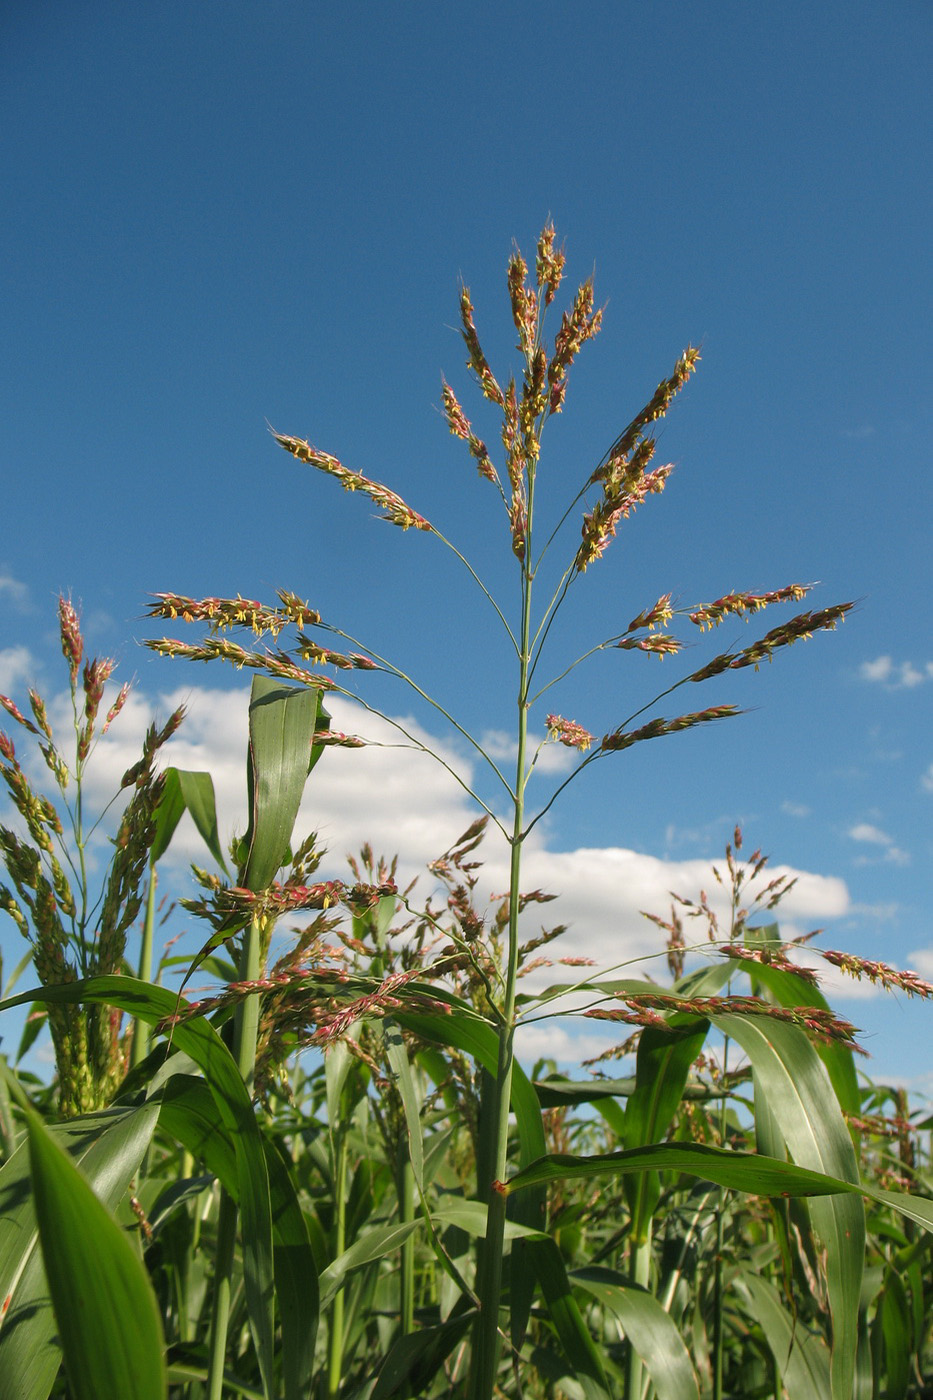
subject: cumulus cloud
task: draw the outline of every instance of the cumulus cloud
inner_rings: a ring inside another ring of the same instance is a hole
[[[882,655],[874,660],[862,663],[859,669],[860,678],[871,683],[881,684],[885,689],[892,690],[913,688],[933,678],[933,662],[928,662],[918,665],[910,661],[895,663],[890,655]]]
[[[0,693],[11,695],[23,682],[30,683],[37,672],[37,663],[27,647],[20,645],[12,647],[0,649]]]
[[[399,884],[421,876],[416,898],[427,898],[433,884],[424,867],[451,846],[476,816],[476,806],[455,779],[429,756],[406,747],[393,726],[342,697],[327,697],[335,729],[364,735],[375,742],[363,749],[326,751],[310,779],[295,830],[301,837],[314,830],[327,850],[321,876],[345,876],[346,858],[368,841],[376,855],[399,856]],[[522,887],[556,894],[552,904],[529,904],[522,917],[525,938],[560,922],[568,932],[547,951],[554,955],[592,958],[600,970],[617,969],[624,975],[665,979],[664,934],[643,916],[643,910],[668,918],[672,891],[696,901],[702,889],[728,928],[728,903],[705,858],[663,858],[620,847],[560,846],[558,836],[539,825],[530,833],[524,853]],[[141,741],[152,712],[163,721],[180,702],[187,706],[186,721],[164,750],[164,761],[180,768],[209,771],[213,776],[222,844],[246,828],[247,692],[188,687],[161,694],[155,704],[134,692],[88,768],[88,807],[98,807],[112,795],[124,771],[138,758]],[[844,916],[850,909],[848,889],[841,879],[783,866],[767,867],[760,884],[781,874],[797,881],[778,913],[789,936]],[[490,822],[476,892],[480,909],[490,909],[509,883],[509,846]],[[187,815],[179,826],[166,860],[165,880],[181,885],[188,862],[211,863]],[[433,749],[469,785],[476,777],[474,759],[454,743],[438,740],[408,715],[400,719],[413,738]],[[601,1028],[576,1020],[573,1034],[574,1056],[595,1053],[618,1038],[615,1028]],[[522,1043],[523,1058],[546,1052],[563,1059],[561,1035],[549,1021],[546,1035],[530,1027]],[[529,991],[576,976],[564,966],[533,973],[522,985]],[[63,695],[49,708],[54,725],[70,723],[70,699]],[[687,921],[687,940],[705,938],[705,921]]]
[[[9,568],[4,565],[0,565],[0,593],[13,603],[19,609],[24,608],[28,602],[28,589],[26,585],[14,578]]]
[[[882,852],[881,858],[886,862],[902,866],[910,863],[910,854],[898,847],[891,836],[873,824],[867,823],[858,823],[849,829],[849,838],[858,843],[879,847]],[[856,858],[856,864],[872,864],[872,858],[866,855]]]

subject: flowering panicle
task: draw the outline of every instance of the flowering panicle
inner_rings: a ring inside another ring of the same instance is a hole
[[[592,280],[588,279],[577,291],[571,311],[563,313],[561,325],[555,339],[553,355],[547,367],[548,395],[548,405],[551,413],[561,413],[566,392],[568,370],[583,344],[597,335],[601,327],[602,309],[593,310],[594,292]]]
[[[813,585],[792,584],[783,588],[762,594],[732,592],[709,604],[702,605],[688,614],[691,621],[703,630],[717,626],[728,616],[738,616],[747,620],[750,616],[775,603],[786,601],[801,601],[811,590]]]
[[[740,713],[739,708],[731,704],[711,707],[702,711],[685,714],[669,720],[660,717],[633,731],[616,730],[600,739],[600,748],[605,752],[623,750],[638,742],[683,730],[704,723],[731,717]]]
[[[410,526],[423,531],[432,531],[433,527],[427,520],[412,509],[395,493],[380,483],[345,467],[338,459],[314,447],[307,441],[273,432],[273,436],[278,443],[298,459],[336,478],[347,491],[359,491],[384,510],[384,519],[407,530]]]
[[[653,453],[654,441],[646,440],[637,450],[632,462],[623,465],[617,473],[607,477],[604,482],[604,497],[584,517],[581,530],[582,538],[574,563],[575,573],[582,573],[596,558],[600,557],[615,533],[620,520],[627,519],[633,510],[650,494],[661,494],[673,468],[673,464],[666,464],[648,472],[643,471],[639,454],[647,461]]]
[[[569,747],[585,752],[596,741],[596,736],[588,732],[576,722],[555,714],[549,714],[546,718],[547,738]]]
[[[508,263],[508,287],[514,322],[519,335],[517,346],[528,363],[537,351],[537,336],[538,300],[537,293],[527,285],[528,266],[517,248]]]
[[[479,341],[473,318],[473,309],[469,289],[465,286],[461,288],[460,306],[463,338],[469,353],[467,364],[475,375],[485,397],[496,404],[502,409],[505,405],[505,399],[501,389],[492,373]]]
[[[687,382],[700,359],[699,350],[689,346],[679,360],[671,377],[661,382],[649,402],[616,439],[603,462],[592,475],[591,482],[601,481],[614,470],[614,465],[628,457],[639,445],[642,431],[648,424],[665,416],[674,397]]]
[[[829,1009],[808,1006],[794,1007],[779,1006],[755,996],[696,997],[692,998],[659,992],[633,994],[621,998],[628,1010],[617,1008],[591,1008],[583,1013],[589,1017],[665,1027],[669,1025],[661,1013],[683,1013],[706,1017],[727,1014],[757,1016],[799,1026],[822,1043],[841,1042],[854,1050],[865,1053],[855,1040],[858,1030],[853,1024],[837,1016]]]
[[[855,604],[847,603],[825,609],[806,612],[773,629],[755,643],[734,653],[720,654],[686,678],[693,682],[700,682],[728,670],[736,670],[751,666],[757,670],[763,660],[771,661],[774,652],[801,639],[808,639],[816,630],[834,630]]]
[[[479,474],[498,485],[499,479],[484,442],[476,436],[453,390],[445,379],[442,383],[442,397],[445,417],[451,433],[467,442],[470,453],[476,461]]]
[[[790,973],[811,985],[817,986],[820,978],[812,968],[792,961],[786,954],[781,944],[764,947],[755,947],[734,943],[720,944],[718,951],[725,957],[736,960],[751,961]]]
[[[825,960],[857,980],[864,978],[873,984],[878,984],[887,989],[901,990],[909,996],[916,996],[926,999],[933,998],[933,983],[925,981],[912,971],[900,971],[883,962],[867,960],[853,955],[831,950],[817,950]]]
[[[72,688],[76,686],[83,653],[83,644],[78,615],[70,600],[59,596],[59,622],[62,651],[69,668]]]
[[[561,283],[566,260],[563,248],[555,250],[554,245],[556,234],[553,222],[549,221],[539,237],[536,250],[536,277],[539,291],[543,292],[544,307],[550,306]]]
[[[281,679],[290,680],[315,689],[329,690],[334,688],[334,682],[325,676],[306,671],[290,659],[285,653],[268,651],[252,652],[220,637],[209,637],[200,643],[184,643],[178,639],[164,638],[146,640],[144,645],[161,655],[205,662],[216,660],[226,661],[238,669],[243,667],[262,670]]]
[[[194,599],[175,594],[161,593],[153,595],[156,599],[145,615],[151,618],[159,617],[173,620],[179,617],[186,622],[201,621],[207,623],[213,635],[234,627],[249,628],[258,638],[269,633],[275,638],[290,624],[299,629],[321,625],[321,615],[293,594],[284,590],[278,590],[281,607],[271,608],[253,600],[244,599],[238,595],[234,599],[216,598]]]

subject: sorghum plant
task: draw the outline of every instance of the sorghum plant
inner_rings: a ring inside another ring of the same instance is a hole
[[[676,657],[683,643],[667,629],[676,616],[703,632],[730,617],[748,619],[769,606],[803,600],[810,587],[796,583],[763,593],[731,592],[709,603],[675,609],[670,593],[639,609],[623,632],[594,642],[581,657],[558,660],[544,676],[551,627],[568,594],[607,550],[621,524],[668,484],[671,465],[652,465],[656,448],[653,429],[695,370],[700,355],[691,347],[581,482],[560,519],[579,512],[579,538],[550,578],[543,565],[559,535],[542,538],[537,512],[539,491],[550,489],[541,458],[542,432],[548,420],[563,411],[571,366],[584,345],[598,333],[602,318],[591,279],[580,285],[550,344],[545,339],[545,322],[562,280],[565,260],[549,224],[538,239],[533,274],[518,250],[508,261],[507,287],[520,357],[520,373],[500,382],[490,365],[477,334],[470,291],[461,290],[460,314],[468,367],[485,398],[501,412],[500,466],[467,417],[452,386],[443,383],[442,408],[451,433],[464,441],[480,476],[501,501],[507,546],[515,562],[515,604],[494,599],[464,556],[439,528],[387,487],[301,438],[276,433],[276,442],[292,456],[374,502],[389,522],[449,546],[493,605],[514,656],[515,766],[510,779],[471,734],[400,667],[319,614],[294,593],[282,590],[273,606],[238,598],[196,600],[170,593],[159,594],[150,615],[207,624],[207,635],[196,644],[167,638],[149,644],[163,655],[251,667],[292,685],[355,696],[347,672],[378,669],[411,685],[417,694],[445,716],[488,763],[508,806],[505,818],[474,794],[511,848],[507,913],[500,949],[481,930],[464,931],[463,950],[489,988],[483,1030],[495,1037],[495,1066],[484,1075],[483,1132],[475,1192],[488,1213],[485,1237],[479,1244],[475,1318],[467,1393],[471,1400],[490,1400],[497,1384],[503,1335],[517,1357],[521,1347],[531,1304],[526,1278],[511,1270],[509,1320],[502,1313],[510,1104],[516,1075],[514,1040],[521,1012],[518,996],[522,850],[529,833],[563,788],[588,768],[638,743],[734,716],[739,712],[732,702],[644,719],[654,705],[681,688],[763,662],[802,637],[837,626],[852,605],[845,603],[799,614],[743,647],[726,651],[672,682],[601,736],[577,720],[546,712],[537,720],[549,687],[596,651],[610,649]],[[527,809],[527,786],[542,728],[548,738],[578,752],[579,763],[535,813]],[[566,1316],[560,1284],[544,1262],[539,1269],[553,1317]],[[271,638],[271,647],[241,646],[223,634],[236,629]],[[542,1198],[523,1223],[544,1225]],[[598,1379],[601,1368],[586,1349],[582,1366]],[[644,1006],[637,1013],[641,1018],[664,1015]],[[288,647],[280,639],[291,628],[297,635]],[[316,638],[337,639],[337,650]]]
[[[0,705],[39,751],[57,790],[55,801],[37,789],[17,755],[12,737],[0,731],[0,771],[22,826],[0,826],[0,852],[13,888],[0,884],[0,905],[30,944],[36,973],[44,987],[122,971],[128,933],[142,908],[150,849],[155,836],[154,816],[165,781],[154,769],[159,750],[181,724],[183,709],[176,710],[161,728],[149,726],[140,759],[122,777],[119,791],[103,811],[92,816],[86,810],[85,777],[95,749],[124,706],[130,687],[124,683],[100,721],[106,686],[115,668],[111,659],[86,659],[78,614],[69,599],[59,597],[60,642],[68,670],[73,726],[73,753],[70,759],[52,731],[45,702],[34,688],[28,692],[31,719],[8,697],[0,695]],[[57,1064],[59,1110],[65,1117],[89,1112],[108,1103],[125,1073],[128,1047],[121,1035],[121,1014],[113,1008],[51,1003],[46,1012]],[[103,880],[95,893],[91,872],[90,844],[112,803],[128,792],[129,796],[122,813]]]

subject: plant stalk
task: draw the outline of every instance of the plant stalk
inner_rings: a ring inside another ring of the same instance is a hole
[[[518,928],[526,772],[531,616],[532,574],[529,564],[533,493],[533,476],[529,480],[528,527],[522,573],[523,600],[517,714],[517,748],[513,830],[511,838],[508,940],[505,991],[499,1028],[498,1059],[490,1126],[493,1137],[493,1181],[478,1181],[479,1198],[487,1204],[487,1233],[479,1253],[478,1290],[481,1308],[475,1325],[468,1392],[470,1400],[493,1400],[500,1353],[498,1318],[502,1280],[506,1213],[506,1196],[494,1186],[507,1175],[509,1116],[514,1058],[515,1007],[519,954]]]
[[[237,1226],[237,1207],[235,1201],[222,1189],[218,1219],[214,1292],[211,1328],[208,1380],[208,1400],[221,1400],[227,1342]],[[258,1033],[259,995],[249,995],[238,1004],[234,1020],[234,1058],[248,1088],[252,1086]],[[245,933],[239,966],[240,981],[257,981],[260,975],[262,952],[262,925],[259,917],[255,916]]]

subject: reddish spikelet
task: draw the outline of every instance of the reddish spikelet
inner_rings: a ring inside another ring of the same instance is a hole
[[[817,986],[820,979],[813,969],[794,962],[788,958],[780,946],[773,948],[752,948],[737,944],[722,944],[718,951],[725,957],[737,960],[752,961],[765,966],[771,966],[790,973],[811,985]]]
[[[870,982],[891,989],[901,990],[909,996],[916,996],[926,999],[933,998],[933,984],[922,979],[912,971],[900,971],[885,963],[863,959],[853,955],[831,950],[816,950],[826,960],[848,975],[860,981],[863,977]]]
[[[551,714],[546,717],[546,725],[548,738],[569,747],[586,752],[595,741],[596,736],[588,732],[578,723],[555,714]]]
[[[673,611],[671,607],[671,594],[669,593],[659,598],[656,603],[635,617],[629,624],[625,632],[630,633],[643,628],[653,629],[655,627],[665,625],[673,616]]]
[[[619,649],[637,649],[661,656],[677,654],[682,648],[682,644],[677,638],[660,634],[650,634],[640,638],[623,638],[616,644]]]
[[[154,595],[156,601],[148,610],[146,616],[206,622],[215,634],[234,627],[249,628],[258,636],[269,634],[276,638],[290,623],[302,630],[307,626],[318,626],[321,621],[320,614],[309,607],[294,595],[280,590],[278,595],[282,603],[282,609],[269,608],[256,601],[244,599],[238,595],[234,599],[208,598],[197,600],[180,595],[164,593]]]
[[[588,280],[578,288],[572,309],[563,313],[561,326],[555,338],[554,353],[547,367],[547,378],[549,389],[549,406],[551,413],[561,412],[566,392],[568,370],[583,344],[594,337],[600,330],[602,318],[602,309],[593,311],[594,291],[592,280]]]
[[[40,733],[34,724],[25,717],[13,701],[8,697],[4,695],[0,695],[0,704],[15,721],[34,734]]]
[[[660,494],[673,468],[673,464],[666,464],[643,474],[639,473],[633,481],[628,467],[616,484],[616,478],[607,478],[604,499],[585,515],[582,526],[582,541],[578,549],[574,566],[577,573],[583,573],[588,565],[601,555],[615,534],[619,521],[628,518],[632,511],[650,494]],[[649,457],[653,451],[654,443],[650,442],[641,445]]]
[[[536,292],[527,286],[527,265],[518,249],[509,259],[507,281],[512,310],[513,319],[519,335],[517,347],[529,362],[536,351],[538,300]]]
[[[253,653],[223,638],[209,637],[199,644],[188,644],[176,639],[166,638],[147,640],[144,645],[161,655],[205,662],[217,659],[225,661],[239,669],[243,667],[266,670],[271,674],[315,689],[332,690],[335,683],[325,676],[306,671],[284,653],[268,651]]]
[[[53,737],[47,714],[45,702],[35,689],[29,689],[28,694],[31,708],[35,719],[40,729],[47,739],[52,742]]]
[[[467,442],[471,454],[477,462],[478,471],[482,476],[498,485],[499,479],[484,442],[476,436],[469,421],[466,417],[452,388],[444,379],[442,383],[442,397],[445,417],[451,433]]]
[[[591,482],[603,480],[614,464],[629,456],[639,444],[642,431],[649,423],[664,417],[674,397],[686,383],[700,359],[699,350],[689,346],[678,362],[671,377],[661,382],[649,402],[618,437],[606,455],[604,462],[592,475]]]
[[[738,616],[747,620],[751,615],[775,603],[787,601],[800,601],[814,586],[793,584],[780,589],[760,594],[732,592],[709,604],[702,605],[689,614],[690,620],[702,629],[718,626],[728,616]]]
[[[660,718],[654,720],[634,731],[618,730],[604,736],[600,742],[600,748],[604,751],[619,751],[639,742],[686,729],[704,723],[731,717],[740,713],[739,709],[733,705],[711,707],[701,712],[695,712],[682,715],[671,720]]]
[[[62,651],[69,668],[72,687],[76,686],[83,653],[83,642],[78,615],[70,600],[59,596],[59,620]]]
[[[298,459],[337,479],[347,492],[359,491],[374,501],[384,512],[383,518],[407,531],[409,527],[430,532],[433,528],[429,522],[410,507],[396,494],[380,483],[345,467],[338,459],[314,447],[308,441],[272,432],[277,443]]]
[[[105,734],[119,714],[124,706],[131,689],[129,682],[124,682],[114,702],[108,710],[101,733]]]
[[[486,398],[504,409],[505,400],[501,389],[492,373],[480,344],[473,319],[473,309],[469,289],[465,286],[461,288],[460,307],[463,328],[462,335],[469,353],[467,364],[475,375]]]
[[[536,275],[538,287],[544,294],[544,305],[549,307],[561,283],[566,259],[562,248],[555,251],[554,244],[556,234],[553,222],[548,221],[538,239],[536,251]]]

